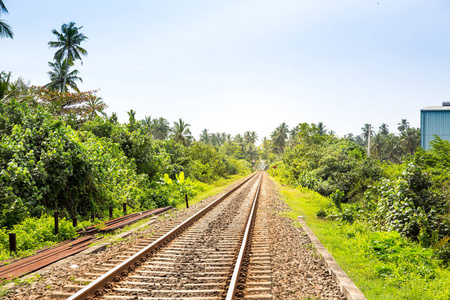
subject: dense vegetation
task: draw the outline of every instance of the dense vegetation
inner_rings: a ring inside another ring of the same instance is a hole
[[[274,160],[279,159],[273,172],[291,185],[309,188],[324,196],[329,196],[335,203],[334,208],[324,208],[318,213],[322,217],[336,218],[352,222],[358,219],[369,223],[373,229],[397,232],[413,241],[418,241],[422,246],[436,248],[441,258],[448,262],[450,228],[448,187],[450,162],[449,157],[450,143],[437,138],[432,144],[431,150],[425,151],[418,146],[418,130],[410,127],[406,120],[399,123],[400,137],[388,134],[386,125],[380,126],[380,132],[373,136],[378,137],[378,142],[371,145],[373,156],[369,157],[363,147],[368,140],[367,125],[362,128],[361,140],[351,137],[338,138],[322,129],[324,124],[300,124],[291,131],[288,139],[286,127],[284,141],[279,141],[284,124],[280,125],[272,135],[272,140],[266,142],[264,157]],[[397,139],[395,156],[385,149],[392,149],[391,141]]]
[[[127,204],[130,212],[170,205],[175,206],[183,200],[185,195],[192,197],[200,192],[213,187],[212,183],[236,174],[247,175],[257,163],[256,134],[245,133],[250,138],[243,139],[239,134],[235,139],[227,134],[210,134],[205,129],[199,142],[194,140],[190,131],[191,125],[180,119],[171,125],[165,118],[146,117],[142,120],[136,120],[136,111],[130,110],[128,122],[121,124],[114,112],[109,117],[104,111],[107,105],[94,91],[81,92],[76,83],[82,80],[73,65],[88,53],[80,44],[88,39],[72,21],[61,26],[61,31],[53,30],[56,40],[49,42],[49,46],[56,49],[48,74],[51,81],[43,87],[28,86],[20,77],[14,81],[11,72],[0,72],[0,259],[7,258],[7,233],[12,231],[18,234],[19,254],[26,254],[28,250],[76,236],[76,232],[65,219],[76,217],[82,226],[89,223],[91,215],[102,218],[111,206],[118,212],[123,203]],[[51,214],[59,210],[63,229],[56,237],[52,233]],[[39,232],[28,229],[39,226]],[[215,137],[221,135],[220,143]],[[1,2],[1,9],[6,10]]]
[[[293,209],[303,213],[315,209],[315,218],[324,222],[312,223],[323,234],[323,238],[342,258],[343,262],[354,266],[353,272],[370,257],[372,268],[354,276],[361,279],[361,284],[374,287],[368,293],[375,297],[378,292],[382,300],[385,295],[383,289],[375,286],[386,284],[386,289],[392,291],[410,282],[433,287],[421,297],[431,299],[438,286],[430,283],[439,276],[448,276],[446,269],[450,264],[450,198],[448,192],[450,185],[450,143],[437,137],[431,144],[431,150],[425,151],[419,147],[419,130],[411,127],[405,119],[398,124],[399,135],[389,134],[386,124],[381,125],[377,134],[371,132],[370,157],[367,150],[369,132],[367,123],[362,129],[362,135],[355,137],[352,133],[340,139],[326,130],[323,124],[300,124],[290,131],[284,123],[274,130],[270,139],[263,140],[262,155],[271,165],[270,173],[281,181],[298,188],[307,200],[312,190],[321,195],[313,196],[314,201],[306,200],[308,205],[302,203],[302,199],[290,199]],[[399,292],[407,299],[418,296],[417,288]],[[447,299],[449,292],[444,290],[436,299]],[[356,258],[346,256],[345,251],[351,251]],[[357,235],[358,240],[344,241]]]

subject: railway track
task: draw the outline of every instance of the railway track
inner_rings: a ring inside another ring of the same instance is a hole
[[[272,299],[271,290],[271,274],[268,231],[263,212],[258,212],[258,197],[264,174],[260,172],[248,178],[242,183],[192,216],[179,224],[175,224],[157,235],[143,238],[118,256],[93,268],[91,273],[86,273],[75,279],[73,285],[65,285],[64,293],[54,294],[55,298],[66,298],[70,300],[89,299],[212,299]],[[89,283],[86,287],[79,283]]]

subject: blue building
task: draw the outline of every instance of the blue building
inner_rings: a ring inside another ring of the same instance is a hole
[[[433,140],[435,135],[440,137],[443,141],[444,140],[450,141],[450,102],[443,102],[443,106],[432,106],[426,107],[421,110],[421,147],[427,150],[431,147],[429,143]]]

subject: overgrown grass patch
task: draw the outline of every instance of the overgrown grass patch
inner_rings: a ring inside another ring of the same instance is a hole
[[[376,232],[371,230],[367,224],[357,221],[352,224],[340,221],[334,221],[316,217],[316,213],[320,210],[334,205],[331,199],[324,197],[313,191],[303,188],[292,188],[287,186],[277,185],[284,201],[289,205],[290,209],[283,214],[296,221],[297,216],[302,215],[308,225],[340,265],[365,295],[369,299],[377,299],[381,300],[390,299],[431,299],[450,300],[450,270],[444,267],[441,261],[434,258],[432,250],[421,246],[402,237],[397,232]]]

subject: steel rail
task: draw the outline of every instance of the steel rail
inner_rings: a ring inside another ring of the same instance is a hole
[[[226,300],[231,300],[237,298],[238,281],[240,276],[244,260],[244,256],[246,252],[250,239],[250,235],[252,227],[256,218],[256,214],[261,184],[262,183],[263,175],[261,175],[255,196],[253,202],[252,208],[249,215],[244,235],[239,253],[235,266],[233,273],[227,293]]]
[[[95,297],[99,297],[105,294],[105,289],[113,289],[112,282],[119,282],[122,278],[127,276],[129,272],[132,272],[155,253],[160,248],[166,245],[183,231],[189,227],[223,200],[251,179],[255,177],[258,173],[253,173],[246,178],[245,180],[222,196],[183,222],[161,237],[152,243],[118,265],[91,283],[68,298],[66,300],[91,300]]]

